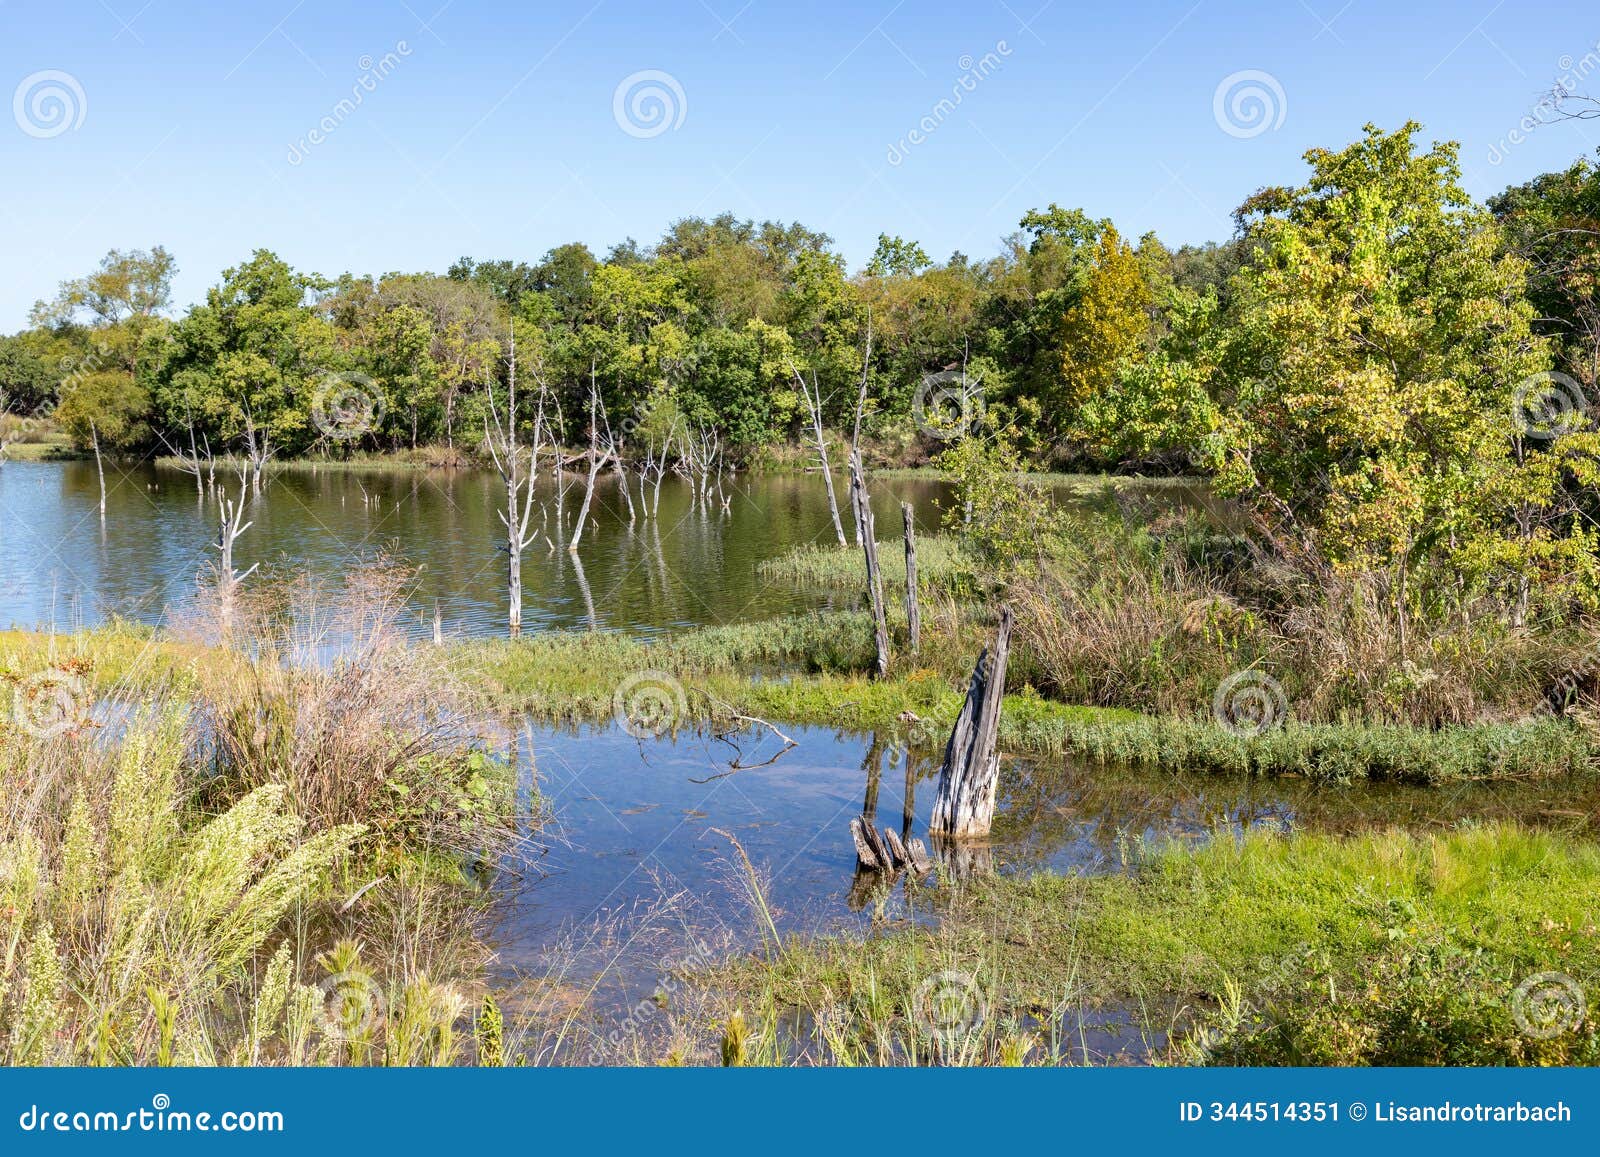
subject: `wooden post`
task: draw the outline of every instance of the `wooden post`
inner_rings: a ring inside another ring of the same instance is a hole
[[[986,648],[977,661],[965,700],[947,745],[930,822],[931,834],[959,838],[983,836],[990,832],[995,805],[998,769],[997,735],[1013,619],[1010,606],[1002,606],[998,631],[992,648]]]
[[[868,592],[874,619],[876,662],[877,678],[887,678],[889,660],[888,637],[881,574],[876,546],[874,520],[866,488],[859,449],[852,447],[850,460],[852,504],[854,509],[858,538],[863,548],[867,573]]]
[[[918,596],[918,578],[914,528],[915,522],[912,504],[902,502],[901,507],[904,526],[904,541],[906,576],[906,602],[909,648],[913,655],[918,653],[920,646],[920,610]]]

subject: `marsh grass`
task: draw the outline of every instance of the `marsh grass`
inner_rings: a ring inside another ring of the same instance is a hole
[[[946,740],[963,700],[966,673],[952,663],[898,670],[889,681],[824,668],[840,659],[839,639],[861,640],[860,663],[870,662],[870,624],[864,615],[836,613],[726,628],[708,628],[652,643],[596,633],[551,634],[513,643],[477,642],[455,645],[449,662],[463,683],[478,686],[505,710],[524,710],[547,722],[603,722],[613,717],[615,688],[630,671],[661,670],[676,676],[684,686],[687,714],[674,725],[716,724],[735,712],[780,721],[880,732],[920,748],[935,748]],[[1527,779],[1591,772],[1596,753],[1591,730],[1573,721],[1542,714],[1522,721],[1431,728],[1365,723],[1290,724],[1256,733],[1235,733],[1208,716],[1149,715],[1122,708],[1072,705],[1045,698],[1025,687],[1006,697],[1000,732],[1003,749],[1019,755],[1069,756],[1103,762],[1235,776],[1301,776],[1324,782],[1379,781],[1436,784],[1478,779]],[[758,659],[775,667],[788,663],[797,673],[752,677],[747,668]],[[982,623],[963,623],[975,654]]]
[[[485,721],[469,712],[425,654],[406,650],[393,626],[404,578],[381,568],[354,571],[338,589],[296,589],[296,614],[274,621],[267,604],[233,605],[211,619],[211,639],[202,614],[177,638],[120,626],[71,638],[7,636],[0,664],[5,693],[25,698],[44,675],[72,693],[46,728],[19,709],[0,725],[0,921],[0,1046],[13,1063],[168,1064],[410,1064],[459,1062],[471,1021],[468,994],[482,979],[486,906],[467,881],[476,864],[514,855],[511,784]]]
[[[756,574],[767,581],[844,589],[865,588],[864,555],[859,547],[833,544],[805,544],[785,554],[759,563]],[[959,540],[949,535],[920,534],[916,544],[919,578],[924,590],[969,595],[980,588],[978,561],[966,552]],[[886,593],[891,601],[902,599],[906,576],[903,539],[879,540],[878,551]]]
[[[1088,1046],[1073,1031],[1107,1008],[1134,1015],[1149,1058],[1175,1063],[1571,1063],[1596,1060],[1594,1016],[1600,1005],[1600,934],[1591,909],[1600,852],[1587,840],[1498,824],[1425,835],[1384,829],[1355,836],[1250,834],[1190,848],[1156,849],[1130,875],[978,878],[941,892],[939,925],[896,929],[878,936],[795,939],[758,958],[734,959],[705,978],[731,1008],[801,1010],[815,1040],[827,1045],[814,1062],[1060,1063],[1084,1058]],[[1547,1039],[1516,1030],[1513,991],[1524,978],[1550,970],[1575,978],[1588,1000],[1582,1022]],[[971,986],[984,1014],[953,1055],[930,1056],[920,1019],[930,978]]]

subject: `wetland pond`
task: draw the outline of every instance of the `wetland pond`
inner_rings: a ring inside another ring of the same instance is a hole
[[[668,974],[761,942],[737,842],[762,879],[780,933],[869,933],[876,927],[934,918],[934,896],[904,886],[877,892],[859,880],[847,821],[867,810],[881,826],[925,835],[939,753],[904,749],[904,735],[866,735],[784,725],[796,744],[785,752],[770,732],[751,732],[730,743],[692,730],[641,741],[616,728],[527,726],[516,754],[525,787],[537,781],[549,823],[528,839],[531,855],[495,875],[498,909],[494,982],[510,1007],[531,984],[548,993],[553,982],[594,1019],[617,1018],[652,997]],[[1153,845],[1225,838],[1259,826],[1346,830],[1381,822],[1438,827],[1467,815],[1571,826],[1597,811],[1591,789],[1544,785],[1476,786],[1454,791],[1207,779],[1006,758],[994,836],[975,857],[974,871],[1126,872]],[[726,510],[696,509],[679,479],[665,481],[658,520],[629,522],[611,483],[596,490],[595,520],[578,554],[535,549],[525,562],[527,630],[606,628],[647,635],[689,626],[747,621],[811,609],[858,605],[858,594],[763,581],[758,565],[806,544],[833,541],[821,481],[810,475],[739,475]],[[108,468],[108,511],[102,523],[93,462],[10,462],[0,469],[0,626],[76,629],[116,615],[157,624],[193,596],[196,571],[213,557],[214,503],[200,504],[189,475],[151,463]],[[239,562],[333,578],[382,549],[417,570],[412,606],[417,633],[430,629],[435,606],[450,637],[502,634],[504,595],[498,479],[484,472],[296,466],[273,471],[263,496],[251,499],[252,528],[239,544]],[[925,533],[936,528],[951,492],[933,478],[886,477],[873,483],[879,529],[899,526],[899,502],[912,502]],[[1061,504],[1138,501],[1165,507],[1203,503],[1204,496],[1180,484],[1089,490],[1063,485],[1055,493]],[[1097,1030],[1106,1055],[1135,1047],[1128,1037],[1104,1025]],[[566,497],[569,520],[582,489]]]
[[[524,630],[613,628],[643,635],[701,625],[734,623],[859,602],[857,594],[765,581],[758,566],[804,545],[835,541],[822,482],[813,474],[738,474],[727,485],[728,509],[695,507],[687,484],[674,476],[664,480],[657,519],[629,521],[613,480],[603,478],[596,488],[592,521],[575,556],[540,542],[524,556]],[[200,504],[192,476],[160,464],[107,465],[107,514],[102,523],[93,461],[7,462],[0,469],[0,627],[75,629],[115,616],[156,623],[191,599],[198,570],[215,560],[215,503]],[[505,494],[497,475],[479,470],[369,469],[294,463],[270,471],[263,496],[249,498],[250,528],[235,548],[238,570],[257,565],[334,578],[382,550],[415,569],[413,629],[430,631],[436,606],[447,637],[503,636],[506,612],[504,534],[497,512]],[[901,501],[913,503],[922,534],[935,532],[950,501],[950,486],[931,477],[889,477],[873,481],[873,507],[881,536],[898,537]],[[1200,502],[1199,489],[1183,483],[1127,483],[1118,492],[1167,506]],[[1053,491],[1063,505],[1115,502],[1110,492],[1059,485]],[[565,513],[569,528],[583,495],[581,478],[566,494]],[[233,492],[238,480],[218,473]]]
[[[672,986],[672,978],[726,954],[760,946],[763,918],[754,908],[731,834],[756,867],[780,934],[864,934],[905,921],[934,919],[934,896],[900,882],[883,892],[858,873],[847,822],[866,811],[882,826],[924,835],[937,779],[939,752],[905,750],[902,737],[784,726],[791,750],[767,732],[747,732],[734,743],[686,729],[674,737],[636,739],[618,728],[529,726],[519,747],[525,784],[535,774],[551,816],[520,875],[499,880],[504,897],[496,983],[512,1005],[517,999],[582,1001],[594,1021],[617,1020]],[[1296,779],[1234,780],[1005,757],[993,837],[975,854],[973,870],[1011,874],[1128,872],[1150,850],[1172,842],[1232,838],[1249,829],[1348,831],[1395,824],[1419,830],[1444,828],[1466,817],[1566,826],[1587,822],[1600,803],[1593,785],[1484,784],[1451,790],[1386,785],[1327,787]],[[1141,1028],[1113,1017],[1067,1028],[1071,1040],[1085,1039],[1095,1059],[1142,1056]]]

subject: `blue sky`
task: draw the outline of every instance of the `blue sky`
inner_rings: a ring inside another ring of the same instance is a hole
[[[1060,0],[969,0],[963,3],[708,0],[520,5],[412,0],[340,5],[317,0],[208,4],[137,0],[41,3],[0,0],[0,96],[12,95],[11,117],[0,117],[0,332],[19,328],[31,303],[114,247],[168,246],[179,260],[175,303],[183,307],[257,246],[319,273],[442,270],[460,254],[533,260],[553,245],[579,239],[601,251],[627,235],[652,241],[672,218],[729,209],[741,216],[798,219],[830,233],[855,267],[884,230],[920,240],[932,255],[990,255],[1026,209],[1055,201],[1114,218],[1126,234],[1153,229],[1171,243],[1226,237],[1231,208],[1260,184],[1298,180],[1305,148],[1344,144],[1367,122],[1423,121],[1428,136],[1461,140],[1469,190],[1482,197],[1600,146],[1600,122],[1547,124],[1514,146],[1507,137],[1563,69],[1595,68],[1588,91],[1600,94],[1600,7],[1562,0],[1528,8],[1489,0],[1454,4],[1356,0],[1075,4]],[[650,70],[673,108],[666,126],[614,112],[624,79]],[[1267,124],[1217,115],[1214,98],[1225,78],[1250,70],[1270,107]],[[968,77],[959,105],[938,107]],[[366,74],[359,104],[339,110]],[[307,144],[319,122],[333,125],[319,143]],[[907,146],[924,117],[933,129]]]

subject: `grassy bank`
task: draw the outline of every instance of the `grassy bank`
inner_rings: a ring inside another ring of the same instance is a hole
[[[457,1062],[469,1052],[472,1004],[486,963],[487,898],[471,882],[479,864],[497,862],[515,842],[518,803],[493,725],[476,715],[427,651],[403,646],[392,630],[394,604],[379,579],[357,573],[343,592],[304,592],[338,617],[317,632],[287,639],[241,604],[220,617],[220,638],[204,644],[122,626],[71,636],[0,635],[0,686],[8,708],[0,727],[0,928],[8,948],[0,975],[0,1056],[17,1064],[413,1064]],[[350,640],[331,653],[321,645],[334,638]]]
[[[966,683],[961,667],[977,649],[982,624],[969,623],[941,647],[946,659],[926,667],[901,666],[889,680],[876,681],[858,673],[871,659],[870,622],[865,614],[839,613],[690,631],[654,642],[590,633],[543,635],[520,640],[459,643],[450,649],[450,665],[459,678],[485,689],[497,705],[562,722],[597,722],[613,718],[616,689],[629,673],[656,671],[675,677],[684,689],[682,725],[741,713],[783,722],[890,732],[924,748],[944,743],[962,702]],[[1012,754],[1061,756],[1225,775],[1298,775],[1329,782],[1374,780],[1429,784],[1480,778],[1532,778],[1588,772],[1596,755],[1595,741],[1581,725],[1554,717],[1438,728],[1356,724],[1290,725],[1253,734],[1230,731],[1209,718],[1144,715],[1127,709],[1069,705],[1042,698],[1025,688],[1007,696],[1001,722],[1001,746]]]
[[[1594,1063],[1600,1056],[1594,1017],[1600,1003],[1600,934],[1592,914],[1600,851],[1584,840],[1497,825],[1428,836],[1382,831],[1356,837],[1255,835],[1156,853],[1131,876],[990,878],[968,882],[941,901],[943,922],[872,937],[796,941],[726,966],[705,979],[732,1008],[754,1017],[749,1058],[776,1057],[800,1023],[799,1043],[813,1060],[889,1063],[915,1058],[984,1063],[1072,1059],[1080,1042],[1062,1037],[1060,1025],[1111,1007],[1132,1018],[1161,1058],[1177,1063],[1438,1064]],[[1582,1004],[1569,1008],[1559,980],[1556,997],[1524,980],[1552,973],[1571,980]],[[960,1016],[929,1007],[929,977],[959,1006]],[[778,1009],[805,1012],[787,1033],[778,1031]]]
[[[604,723],[615,718],[617,690],[629,675],[660,671],[682,686],[681,715],[668,721],[676,727],[726,721],[736,713],[782,722],[883,732],[925,749],[944,743],[965,695],[964,665],[977,650],[984,626],[969,621],[922,657],[929,666],[898,665],[889,680],[877,681],[859,673],[871,663],[870,619],[864,613],[836,612],[687,631],[649,642],[618,634],[575,632],[450,644],[439,657],[441,672],[500,712],[515,711],[558,723]],[[1545,714],[1518,721],[1428,728],[1355,724],[1286,725],[1256,733],[1229,731],[1208,717],[1149,715],[1121,708],[1070,705],[1043,698],[1024,687],[1006,697],[1001,723],[1002,748],[1017,756],[1057,756],[1229,776],[1301,776],[1323,782],[1380,781],[1438,785],[1476,779],[1524,779],[1592,773],[1600,748],[1582,723]],[[23,673],[57,663],[77,664],[97,694],[191,693],[203,675],[237,662],[229,653],[122,624],[70,637],[0,632],[0,668]]]

